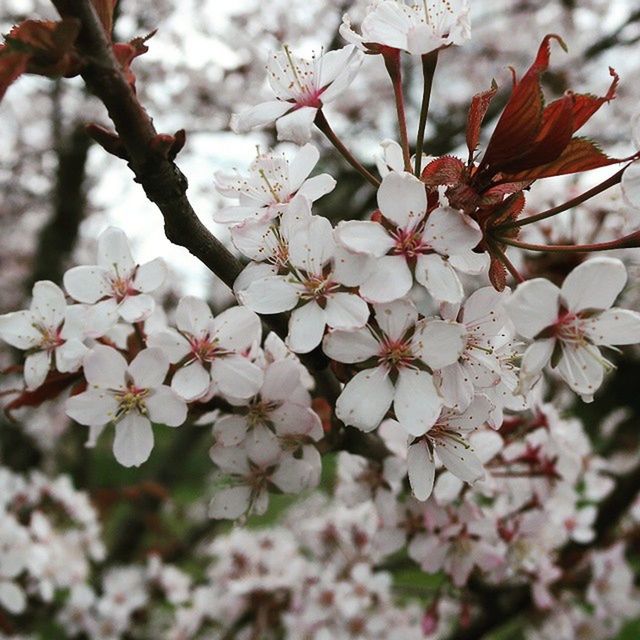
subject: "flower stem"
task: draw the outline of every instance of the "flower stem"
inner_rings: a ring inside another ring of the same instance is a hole
[[[423,82],[423,95],[416,144],[415,169],[415,176],[420,177],[424,144],[424,139],[434,78],[438,60],[439,49],[422,56]]]
[[[562,204],[535,215],[529,216],[520,220],[515,221],[500,225],[497,229],[503,230],[517,228],[549,218],[577,206],[617,184],[621,182],[622,177],[629,165],[626,165],[624,168],[606,180],[580,195]]]
[[[407,127],[405,106],[403,93],[400,50],[390,48],[383,52],[383,57],[385,65],[393,85],[401,144],[405,168],[406,171],[411,171],[410,150]]]
[[[318,128],[324,134],[337,150],[353,168],[357,171],[374,187],[378,188],[380,184],[380,180],[371,173],[358,161],[337,136],[329,124],[322,110],[318,110],[314,123]]]
[[[584,253],[640,247],[640,230],[613,241],[584,245],[541,245],[522,242],[508,238],[496,237],[494,239],[496,243],[500,243],[531,251],[548,252],[567,252]]]

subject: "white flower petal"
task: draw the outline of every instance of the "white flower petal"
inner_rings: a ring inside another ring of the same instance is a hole
[[[64,287],[72,298],[83,303],[92,304],[105,297],[111,294],[111,288],[108,277],[109,271],[103,267],[97,266],[83,266],[85,265],[72,268],[65,273],[63,279]]]
[[[607,310],[584,322],[585,335],[596,345],[623,345],[640,343],[640,313],[625,309],[613,308]]]
[[[34,347],[40,343],[42,335],[33,325],[33,317],[32,312],[25,310],[5,314],[0,317],[0,338],[10,345],[23,350],[29,349]]]
[[[251,498],[252,492],[249,486],[242,485],[224,488],[216,492],[209,505],[209,517],[215,519],[237,519],[249,509],[251,502]]]
[[[264,377],[262,369],[243,356],[237,355],[231,355],[214,360],[211,366],[211,378],[221,393],[235,398],[246,399],[255,395],[261,387]]]
[[[336,416],[346,424],[356,427],[364,431],[371,431],[379,425],[391,405],[394,394],[394,389],[387,372],[383,367],[372,368],[360,372],[350,380],[344,388],[336,403]]]
[[[568,275],[563,284],[561,290],[562,297],[566,303],[569,310],[575,313],[587,309],[595,309],[602,310],[610,308],[626,284],[627,274],[623,263],[618,259],[603,257],[590,259],[577,267]]]
[[[333,191],[337,183],[335,179],[328,174],[321,174],[308,179],[300,188],[297,193],[304,196],[313,202],[317,200],[321,197]]]
[[[413,328],[418,319],[418,312],[414,304],[407,300],[400,300],[392,303],[375,305],[374,309],[376,321],[384,334],[393,341],[397,341],[403,339],[408,331]]]
[[[339,292],[332,295],[327,299],[326,306],[326,320],[329,327],[336,329],[354,329],[363,327],[366,323],[369,317],[369,307],[363,299],[354,294],[343,292]]]
[[[519,334],[526,338],[532,339],[544,329],[554,324],[558,318],[560,289],[546,279],[538,278],[520,284],[506,303],[507,312]]]
[[[39,281],[34,284],[33,289],[33,299],[30,308],[36,320],[41,322],[45,327],[56,328],[63,322],[67,305],[63,291],[51,281]]]
[[[180,300],[176,309],[176,324],[179,330],[199,338],[212,331],[214,322],[213,315],[209,307],[205,301],[195,296],[184,296]]]
[[[394,401],[394,410],[399,423],[407,430],[409,434],[416,437],[424,434],[434,425],[442,410],[442,401],[435,387],[432,376],[427,372],[414,369],[403,369],[399,372]]]
[[[430,213],[423,236],[424,241],[440,254],[448,256],[463,253],[472,249],[482,240],[482,232],[477,223],[468,216],[454,209],[447,207],[439,207]]]
[[[185,422],[187,415],[187,407],[184,401],[178,397],[174,391],[166,386],[161,386],[154,389],[146,401],[149,418],[153,423],[162,424],[172,427],[176,427],[181,425]]]
[[[125,233],[120,229],[115,227],[109,227],[102,232],[98,238],[98,265],[110,271],[115,271],[122,277],[128,276],[134,268],[135,263],[132,257],[127,237]]]
[[[247,133],[252,129],[272,123],[286,113],[292,108],[291,104],[283,101],[275,100],[256,105],[234,116],[231,121],[231,126],[232,130],[238,133]]]
[[[85,358],[83,364],[85,377],[89,385],[105,389],[112,389],[116,390],[124,388],[125,383],[125,375],[127,368],[127,361],[116,349],[99,344],[94,346]]]
[[[460,438],[452,434],[452,435],[443,435],[435,441],[435,450],[439,458],[448,470],[465,482],[472,483],[484,477],[484,469],[482,464],[473,451],[472,447],[467,443],[462,443]]]
[[[132,362],[129,364],[128,371],[137,387],[143,389],[155,388],[162,384],[167,374],[169,367],[169,363],[168,359],[162,350],[157,348],[148,348],[139,352]]]
[[[452,265],[438,254],[420,255],[416,262],[415,273],[415,277],[418,282],[424,286],[431,295],[439,302],[447,302],[453,304],[461,302],[464,294],[462,285],[456,272]]]
[[[167,266],[165,262],[162,258],[158,258],[139,266],[136,270],[133,283],[136,289],[144,293],[148,293],[155,290],[161,286],[166,278],[167,274]]]
[[[290,141],[299,144],[304,144],[310,140],[311,136],[311,129],[317,113],[317,108],[305,106],[297,109],[279,118],[276,122],[277,136],[279,141]]]
[[[162,350],[168,358],[170,362],[174,364],[180,361],[191,352],[190,346],[186,339],[179,333],[171,328],[150,333],[147,338],[147,346],[153,348],[158,348]]]
[[[127,322],[132,323],[144,321],[153,313],[155,306],[155,301],[150,295],[144,294],[127,296],[118,307],[119,315]]]
[[[604,376],[604,368],[602,362],[602,357],[597,347],[592,345],[576,345],[568,343],[562,343],[562,353],[556,369],[560,375],[575,393],[591,396],[601,386]]]
[[[24,366],[24,377],[26,386],[28,390],[35,390],[43,384],[49,371],[51,362],[51,355],[46,351],[39,351],[29,354],[25,359]]]
[[[241,302],[254,312],[262,314],[270,314],[283,312],[292,309],[297,305],[299,297],[299,290],[284,277],[278,276],[272,276],[254,281],[245,289],[238,292],[238,297]]]
[[[286,342],[288,347],[295,353],[308,353],[318,346],[322,340],[326,324],[325,321],[325,311],[313,300],[292,312],[290,317],[288,334]]]
[[[427,199],[425,185],[411,173],[405,172],[392,172],[383,178],[377,194],[378,205],[383,215],[401,229],[413,228],[420,221],[424,218],[427,207]]]
[[[171,387],[180,397],[189,402],[196,400],[206,394],[211,384],[211,378],[208,371],[204,368],[200,362],[196,360],[188,365],[177,370],[173,376],[171,383]]]
[[[296,192],[303,184],[307,179],[320,158],[320,154],[317,148],[311,144],[306,144],[298,150],[296,155],[289,165],[289,189],[291,193]]]
[[[216,445],[224,447],[228,447],[240,445],[243,441],[246,435],[248,427],[247,419],[243,416],[230,414],[224,416],[215,422],[213,430]]]
[[[126,414],[115,426],[115,436],[113,446],[113,450],[116,460],[125,467],[141,466],[149,457],[154,445],[153,431],[149,419],[133,411]]]
[[[626,170],[622,178],[621,185],[621,189],[625,203],[636,210],[640,210],[640,162],[636,161],[630,166]]]
[[[464,326],[458,323],[434,319],[426,322],[421,322],[417,327],[412,342],[416,352],[422,360],[434,370],[443,368],[456,362],[462,354],[466,345],[467,332]]]
[[[91,389],[80,394],[70,397],[66,402],[65,407],[65,411],[68,416],[80,424],[91,426],[105,425],[113,420],[119,407],[119,403],[113,394],[103,390]]]
[[[341,221],[337,226],[335,230],[336,241],[344,248],[355,253],[376,257],[381,257],[387,254],[394,246],[395,242],[380,223],[372,221],[357,221]]]
[[[377,355],[380,348],[378,341],[374,338],[368,329],[364,328],[355,331],[337,330],[331,331],[325,336],[323,344],[323,350],[330,358],[339,362],[351,364],[365,361]]]
[[[413,284],[413,278],[404,256],[385,256],[376,260],[371,272],[364,283],[360,286],[359,293],[367,301],[373,303],[387,303],[404,297],[410,290]]]
[[[221,347],[227,350],[231,350],[242,352],[249,349],[255,344],[260,344],[262,333],[262,327],[259,317],[250,309],[236,306],[228,309],[218,315],[214,321],[215,333]]]
[[[424,438],[408,448],[407,457],[407,466],[409,479],[412,491],[417,500],[423,501],[427,500],[432,493],[435,475],[435,462],[426,442]]]

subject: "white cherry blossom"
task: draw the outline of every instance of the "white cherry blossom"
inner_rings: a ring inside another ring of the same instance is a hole
[[[602,257],[586,261],[574,269],[566,278],[561,288],[544,279],[539,278],[520,284],[507,304],[507,309],[518,333],[533,342],[524,353],[521,368],[521,380],[526,389],[535,383],[548,363],[574,391],[589,400],[603,382],[605,371],[613,367],[601,353],[599,347],[632,344],[640,342],[640,313],[611,306],[626,284],[627,276],[623,263],[617,259]]]
[[[476,222],[464,214],[449,207],[438,207],[429,213],[425,185],[409,172],[392,172],[384,177],[377,196],[382,219],[378,221],[348,221],[339,223],[336,229],[336,239],[346,250],[371,257],[371,264],[359,289],[361,296],[372,303],[386,303],[404,297],[411,289],[415,280],[440,302],[459,303],[463,297],[463,288],[456,271],[477,272],[480,256],[472,251],[481,239],[482,233]]]
[[[49,281],[41,281],[34,284],[30,309],[10,313],[0,316],[0,338],[12,346],[27,352],[24,364],[24,378],[27,389],[34,390],[43,384],[53,363],[56,370],[63,373],[79,370],[87,348],[83,343],[85,324],[85,310],[79,305],[67,306],[64,293],[57,285]]]
[[[348,364],[362,364],[363,368],[347,383],[336,403],[336,416],[346,423],[367,432],[377,428],[392,405],[397,419],[405,430],[413,436],[423,435],[435,424],[443,405],[428,367],[440,368],[458,360],[464,346],[464,333],[459,325],[439,320],[418,320],[418,313],[412,302],[398,301],[390,304],[374,306],[377,327],[371,325],[354,331],[332,331],[324,339],[324,351],[331,359]]]
[[[168,387],[163,384],[169,368],[169,362],[162,350],[154,348],[143,349],[129,365],[123,356],[115,349],[102,345],[97,345],[85,356],[83,368],[88,387],[86,391],[67,400],[66,411],[69,416],[81,424],[90,426],[115,423],[115,436],[113,448],[116,459],[124,466],[139,466],[148,459],[154,444],[152,422],[173,427],[183,425],[187,415],[187,405]]]
[[[130,323],[143,321],[150,316],[156,304],[149,293],[160,287],[166,276],[166,265],[162,259],[158,258],[141,265],[136,263],[131,254],[127,238],[123,231],[117,228],[110,227],[101,233],[98,239],[98,264],[94,266],[76,266],[64,274],[64,286],[71,297],[79,302],[94,305],[87,321],[90,330],[95,337],[103,335],[117,322],[118,316]]]
[[[290,318],[287,344],[296,353],[307,353],[320,344],[326,327],[349,330],[363,327],[369,316],[369,307],[364,300],[341,285],[341,274],[336,265],[336,247],[330,222],[326,218],[312,216],[294,228],[289,238],[288,247],[287,273],[283,275],[271,275],[253,280],[249,286],[238,293],[238,300],[257,313],[270,314],[293,310]],[[349,274],[350,279],[358,274]]]
[[[310,60],[296,56],[286,44],[283,50],[272,55],[267,66],[268,79],[277,100],[262,103],[234,117],[232,125],[237,132],[243,132],[275,122],[279,140],[289,140],[302,145],[311,138],[311,129],[318,111],[326,104],[336,99],[349,85],[360,67],[363,57],[361,52],[352,45],[334,51],[330,51]]]
[[[213,217],[216,222],[237,224],[247,220],[262,221],[272,220],[286,211],[294,196],[301,195],[313,202],[334,189],[336,182],[330,175],[325,174],[309,177],[321,156],[315,146],[308,144],[301,148],[290,163],[283,154],[271,153],[259,154],[250,167],[249,175],[245,176],[236,171],[232,173],[218,172],[214,175],[217,190],[226,197],[238,199],[238,204],[226,207],[214,213]]]
[[[386,0],[371,3],[361,26],[361,35],[352,30],[350,17],[345,14],[340,30],[341,35],[347,40],[363,48],[377,52],[382,47],[403,50],[414,55],[422,55],[447,46],[461,44],[470,38],[469,9],[468,0],[410,0],[406,3],[402,0]]]

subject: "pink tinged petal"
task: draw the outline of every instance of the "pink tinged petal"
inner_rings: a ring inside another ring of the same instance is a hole
[[[214,319],[211,311],[207,303],[203,300],[194,296],[184,296],[179,302],[176,311],[176,325],[179,330],[199,338],[212,331]]]
[[[536,377],[541,374],[544,368],[550,361],[556,344],[555,338],[548,338],[550,339],[540,340],[535,342],[528,347],[523,356],[521,364],[521,374],[526,377]]]
[[[352,81],[364,59],[364,55],[351,44],[341,49],[327,52],[315,63],[319,73],[318,82],[319,87],[327,87],[321,95],[322,102],[325,104],[339,97]]]
[[[40,322],[46,327],[57,327],[63,322],[67,305],[64,294],[60,288],[51,281],[38,281],[33,287],[33,299],[30,308],[36,320]]]
[[[601,386],[604,376],[604,368],[601,355],[597,347],[590,345],[585,346],[562,343],[562,354],[556,370],[574,392],[583,395],[590,396]]]
[[[418,437],[427,432],[435,423],[440,414],[442,407],[442,401],[435,387],[432,376],[428,372],[412,369],[403,369],[399,372],[394,401],[394,410],[398,421],[407,431],[411,436]]]
[[[216,445],[210,451],[210,456],[215,465],[225,472],[230,474],[239,475],[245,475],[251,471],[246,451],[243,447],[224,447]]]
[[[111,295],[112,292],[108,276],[109,270],[99,266],[78,266],[67,271],[64,275],[63,279],[64,287],[72,298],[83,303],[92,304],[104,297]]]
[[[317,148],[311,144],[306,144],[298,150],[296,155],[289,165],[289,189],[290,193],[294,193],[299,189],[310,174],[320,158],[320,154]]]
[[[408,229],[413,227],[424,218],[427,208],[427,199],[425,185],[411,173],[405,172],[391,172],[383,179],[377,194],[378,205],[383,215],[401,229]]]
[[[211,377],[199,361],[195,361],[177,370],[173,376],[171,383],[171,388],[182,398],[188,402],[193,401],[205,395],[209,389],[211,384]]]
[[[160,386],[163,382],[167,374],[169,367],[169,362],[167,357],[161,349],[155,348],[148,348],[139,352],[132,362],[129,364],[128,371],[137,387],[143,389],[148,389]]]
[[[287,311],[292,309],[297,305],[299,297],[300,290],[284,277],[280,276],[271,276],[253,282],[245,289],[238,293],[238,297],[241,302],[254,312],[262,314],[272,314]]]
[[[369,306],[363,299],[354,294],[342,292],[339,292],[332,295],[327,299],[326,306],[326,320],[329,327],[337,329],[354,329],[364,327],[369,317]]]
[[[259,318],[254,312],[249,309],[236,306],[226,310],[216,317],[214,321],[215,331],[215,335],[218,340],[221,347],[226,350],[240,351],[241,352],[250,349],[255,343],[260,343],[262,335],[262,326]]]
[[[412,342],[416,354],[432,369],[440,369],[456,362],[465,350],[467,334],[466,329],[462,324],[437,319],[419,323],[416,329]]]
[[[0,317],[0,338],[10,345],[22,350],[31,349],[40,343],[42,335],[33,325],[34,320],[31,311],[24,310],[5,314]]]
[[[604,257],[591,259],[576,267],[567,277],[562,285],[561,292],[562,297],[570,311],[575,312],[590,309],[597,309],[602,310],[610,308],[627,282],[627,273],[624,265],[619,259]]]
[[[480,394],[475,396],[468,408],[463,413],[450,415],[446,421],[453,431],[462,433],[469,432],[479,427],[488,421],[493,409],[493,405],[486,396]]]
[[[477,223],[468,216],[451,208],[440,207],[430,213],[424,232],[423,238],[434,250],[443,255],[453,255],[463,253],[472,249],[482,240],[482,233]]]
[[[379,258],[386,255],[394,246],[395,242],[380,223],[372,221],[343,221],[338,224],[335,230],[336,241],[344,248],[355,253]]]
[[[309,179],[301,186],[297,193],[300,195],[304,196],[313,202],[317,200],[321,197],[333,191],[337,183],[335,179],[328,174],[320,174]]]
[[[640,210],[640,162],[636,162],[627,168],[622,178],[621,187],[623,198],[626,204],[637,211]]]
[[[170,363],[177,363],[190,353],[191,349],[189,343],[183,336],[173,329],[169,328],[161,331],[150,333],[147,338],[147,346],[153,348],[158,348],[162,350],[168,358]]]
[[[375,259],[369,256],[356,254],[349,251],[340,245],[336,245],[333,263],[333,280],[348,287],[356,287],[366,280],[375,263]]]
[[[251,461],[260,467],[264,468],[272,466],[277,463],[282,454],[276,435],[270,429],[263,425],[256,425],[248,434],[243,444]]]
[[[238,518],[248,511],[251,503],[252,491],[250,487],[242,485],[222,489],[216,492],[210,503],[208,513],[210,518],[215,519],[228,519],[233,520]]]
[[[167,267],[165,262],[161,257],[139,266],[136,271],[133,283],[134,287],[139,291],[146,293],[153,291],[160,287],[166,279],[167,273]]]
[[[326,324],[325,319],[325,312],[315,301],[311,301],[303,306],[293,311],[290,317],[288,335],[286,341],[288,347],[295,353],[308,353],[318,346],[322,340]]]
[[[287,400],[292,400],[292,393],[295,397],[295,392],[296,388],[301,387],[301,381],[299,364],[292,359],[276,360],[265,369],[264,382],[260,391],[261,396],[265,399],[274,401]],[[310,405],[310,400],[304,389],[304,397]]]
[[[410,22],[408,17],[399,4],[392,2],[384,2],[376,7],[376,9],[367,15],[364,20],[362,25],[363,39],[366,42],[372,42],[385,45],[389,47],[406,50],[408,46],[407,37],[410,27]]]
[[[445,405],[461,411],[467,408],[473,399],[475,391],[473,384],[465,368],[460,363],[455,363],[442,369],[438,373],[438,387]]]
[[[269,417],[275,427],[278,436],[294,436],[298,435],[302,436],[309,437],[316,441],[322,438],[323,434],[322,425],[319,417],[312,409],[288,402],[284,402],[281,406],[270,412]]]
[[[214,360],[211,367],[211,378],[221,393],[234,398],[247,399],[257,394],[262,384],[264,377],[262,369],[241,355],[231,355]]]
[[[335,249],[335,243],[333,237],[333,229],[329,220],[319,216],[313,216],[294,229],[289,240],[289,260],[291,264],[311,274],[321,274],[324,266],[333,256]]]
[[[371,431],[379,425],[387,412],[392,402],[394,394],[394,389],[387,372],[383,367],[360,371],[344,388],[336,403],[336,416],[346,424],[353,426],[364,431]]]
[[[92,348],[85,358],[83,364],[85,377],[89,385],[105,389],[112,389],[116,390],[124,388],[125,384],[125,374],[127,370],[127,363],[125,359],[118,351],[113,348],[98,344]]]
[[[418,500],[423,501],[427,500],[431,494],[433,489],[435,474],[435,462],[430,450],[425,440],[423,439],[408,447],[407,458],[407,464],[409,480],[413,494]]]
[[[239,133],[247,133],[252,129],[272,123],[286,113],[292,108],[292,104],[282,101],[277,100],[259,104],[239,114],[235,114],[231,121],[231,127],[234,132]]]
[[[84,358],[89,350],[80,340],[74,339],[70,339],[55,350],[55,366],[58,371],[64,373],[77,371],[81,366]]]
[[[388,303],[403,297],[409,292],[413,284],[413,278],[404,256],[386,256],[376,260],[371,273],[367,279],[360,287],[360,295],[370,303]]]
[[[375,305],[374,310],[376,320],[380,328],[385,335],[392,340],[396,341],[404,338],[406,333],[415,325],[418,319],[418,312],[415,306],[412,302],[405,300],[401,300],[388,304],[383,304]]]
[[[434,441],[436,454],[448,470],[465,482],[472,483],[484,477],[484,469],[482,464],[473,451],[471,447],[468,443],[463,443],[459,437],[454,434],[443,434]]]
[[[98,265],[112,271],[116,270],[121,277],[127,276],[133,270],[135,263],[132,257],[127,237],[121,229],[113,227],[109,227],[100,234],[98,241]]]
[[[155,302],[153,298],[146,294],[140,294],[126,297],[118,308],[119,313],[123,320],[130,323],[145,321],[153,312],[155,307]]]
[[[456,272],[452,265],[437,254],[419,255],[415,269],[415,277],[418,282],[425,287],[430,294],[439,302],[445,302],[453,304],[459,303],[463,298],[464,293],[462,285]]]
[[[154,445],[154,438],[150,420],[136,412],[129,412],[115,426],[115,436],[113,446],[113,450],[116,460],[125,467],[139,466],[149,458]]]
[[[558,318],[560,289],[547,280],[538,278],[521,283],[506,303],[507,312],[519,334],[526,338],[532,339],[545,328],[554,324]]]
[[[605,311],[584,322],[584,328],[585,334],[590,341],[597,345],[624,345],[640,343],[640,313],[634,311],[618,308],[613,308]]]
[[[279,488],[282,492],[290,494],[296,494],[317,484],[317,464],[309,460],[301,459],[297,459],[291,455],[286,455],[278,466],[271,479],[274,485]]]
[[[337,330],[331,331],[325,336],[323,344],[323,350],[331,359],[348,364],[363,362],[377,355],[381,346],[368,329],[363,328],[355,331]]]
[[[51,357],[47,351],[39,351],[26,356],[24,364],[24,377],[26,386],[28,390],[34,390],[41,386],[44,382],[50,369]]]
[[[299,144],[303,144],[309,141],[311,137],[311,131],[318,109],[313,107],[301,107],[279,118],[276,122],[277,138],[281,141],[290,141]]]
[[[110,331],[119,320],[119,305],[115,298],[109,298],[98,303],[88,308],[86,314],[86,336],[93,338],[102,337]]]
[[[243,441],[246,435],[248,426],[246,418],[238,415],[226,415],[215,422],[213,430],[214,438],[217,446],[228,447],[240,445]]]
[[[14,583],[6,580],[0,580],[0,605],[11,614],[18,615],[25,611],[27,601],[24,591]]]
[[[65,407],[65,411],[68,416],[80,424],[91,426],[96,425],[98,426],[107,424],[115,418],[119,405],[118,401],[113,394],[103,390],[93,389],[89,389],[88,391],[71,397],[66,401]]]
[[[161,386],[154,389],[146,401],[149,418],[153,423],[166,425],[170,427],[177,427],[183,424],[187,417],[187,406],[183,400],[179,398],[173,390],[166,386]]]

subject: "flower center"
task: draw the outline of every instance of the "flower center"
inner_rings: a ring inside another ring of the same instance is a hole
[[[131,384],[127,389],[116,394],[119,405],[116,416],[116,420],[132,411],[137,411],[143,415],[147,415],[147,409],[145,401],[149,394],[149,389],[142,389],[138,388]]]
[[[34,327],[40,332],[41,336],[39,347],[44,351],[51,351],[65,343],[65,340],[60,337],[60,329],[54,329],[40,325],[34,323]]]
[[[565,342],[580,344],[584,344],[586,341],[584,330],[583,322],[581,318],[575,314],[567,312],[565,314],[559,317],[554,326],[554,333],[557,338]]]
[[[386,338],[381,344],[381,348],[378,357],[380,364],[384,365],[389,369],[398,369],[410,366],[415,359],[410,343],[406,341],[398,340],[394,341]]]
[[[430,250],[430,246],[426,243],[423,240],[421,231],[414,229],[407,230],[405,229],[399,229],[395,232],[391,234],[396,243],[391,252],[396,255],[403,255],[408,259],[414,258],[421,254],[425,253]]]
[[[118,275],[110,278],[110,285],[113,297],[119,302],[120,302],[130,295],[137,292],[131,286],[132,281],[131,277],[126,277]]]
[[[249,407],[249,411],[246,417],[248,424],[252,428],[269,422],[269,416],[272,411],[278,407],[276,403],[263,400],[252,403]]]
[[[192,336],[188,338],[191,348],[192,353],[196,358],[202,362],[211,362],[217,358],[226,355],[226,351],[219,346],[217,339],[211,338],[208,334],[201,338],[196,338]]]
[[[320,97],[324,89],[315,87],[315,79],[312,65],[306,61],[296,61],[293,56],[289,47],[285,45],[284,50],[287,61],[287,67],[286,71],[290,74],[291,80],[288,88],[295,97],[295,101],[298,106],[306,106],[320,108],[322,105]]]
[[[328,278],[322,275],[308,275],[301,281],[306,290],[302,293],[302,298],[306,300],[314,300],[317,302],[322,303],[326,302],[326,298],[337,290],[339,286]]]

